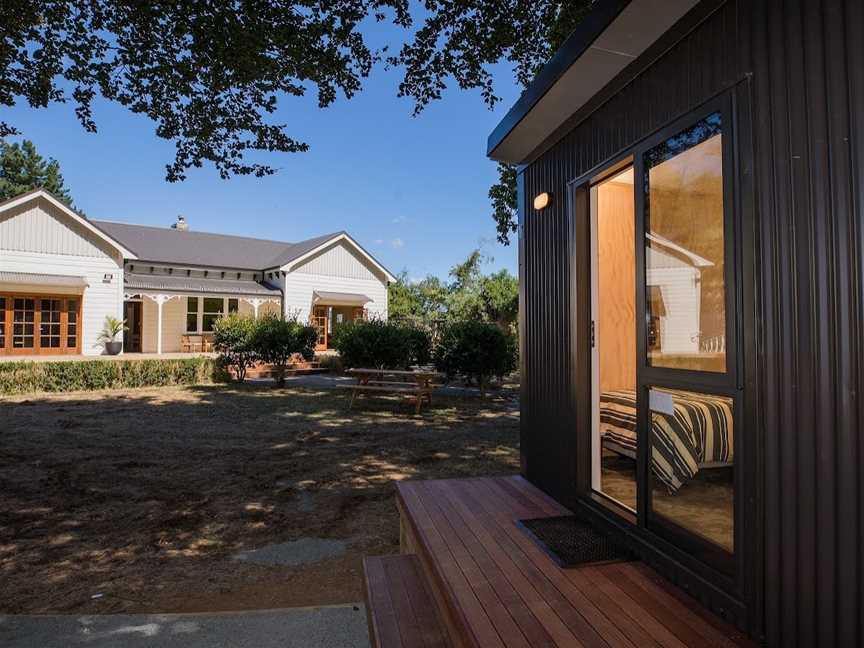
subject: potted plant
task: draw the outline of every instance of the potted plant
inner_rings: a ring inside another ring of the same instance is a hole
[[[104,346],[105,350],[108,355],[116,355],[120,353],[123,345],[122,340],[117,340],[117,336],[128,329],[125,321],[111,316],[107,316],[101,332],[99,338],[100,343]]]

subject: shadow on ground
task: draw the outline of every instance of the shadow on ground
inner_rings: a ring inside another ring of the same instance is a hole
[[[398,551],[398,519],[393,498],[397,480],[504,474],[518,470],[518,408],[504,399],[440,398],[420,418],[412,415],[413,406],[397,397],[364,401],[358,411],[348,412],[342,392],[292,387],[282,390],[261,386],[208,386],[45,396],[0,400],[0,612],[13,613],[189,612],[346,603],[360,600],[360,555]],[[232,559],[237,553],[305,538],[340,539],[348,546],[344,554],[302,566],[270,565]]]

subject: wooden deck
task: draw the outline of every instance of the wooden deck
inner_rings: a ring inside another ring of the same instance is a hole
[[[406,482],[399,484],[398,501],[402,517],[402,552],[415,554],[451,646],[524,648],[543,646],[602,648],[753,646],[737,630],[715,617],[640,562],[606,564],[572,569],[561,569],[515,522],[520,519],[567,514],[566,510],[520,477]],[[389,638],[374,637],[374,644],[382,647],[425,645],[391,631]]]

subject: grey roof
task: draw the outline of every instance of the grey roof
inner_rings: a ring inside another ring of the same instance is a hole
[[[226,295],[248,295],[281,296],[280,289],[252,280],[238,280],[199,278],[173,275],[162,275],[125,272],[124,277],[124,284],[127,290],[156,290],[164,292],[189,293],[210,293]]]
[[[105,221],[91,220],[90,222],[136,254],[140,261],[243,269],[260,270],[279,267],[303,255],[344,232],[337,232],[294,243],[228,235]]]
[[[86,287],[89,285],[86,278],[82,276],[49,274],[37,273],[2,271],[0,274],[0,283],[9,283],[39,285],[75,287]]]
[[[266,268],[283,266],[311,251],[329,240],[346,233],[345,231],[340,231],[299,242],[294,244],[280,255],[270,264],[264,267]]]

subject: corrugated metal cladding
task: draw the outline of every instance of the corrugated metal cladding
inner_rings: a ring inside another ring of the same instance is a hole
[[[752,297],[756,326],[745,351],[748,398],[758,403],[747,434],[758,435],[761,496],[764,513],[764,536],[747,539],[764,550],[764,590],[749,602],[770,647],[864,646],[864,477],[864,402],[857,397],[864,384],[864,219],[861,214],[864,197],[864,4],[859,0],[728,1],[523,171],[520,271],[523,283],[523,458],[526,475],[566,502],[573,495],[572,453],[577,386],[573,384],[571,327],[575,319],[569,279],[575,262],[567,242],[572,230],[565,185],[721,91],[732,88],[742,118],[752,126],[752,142],[740,141],[749,124],[739,123],[735,142],[743,153],[735,177],[736,190],[752,186],[752,210],[738,205],[745,227],[755,219],[754,236],[745,240],[754,273]],[[529,202],[543,190],[556,196],[551,208],[535,214]]]

